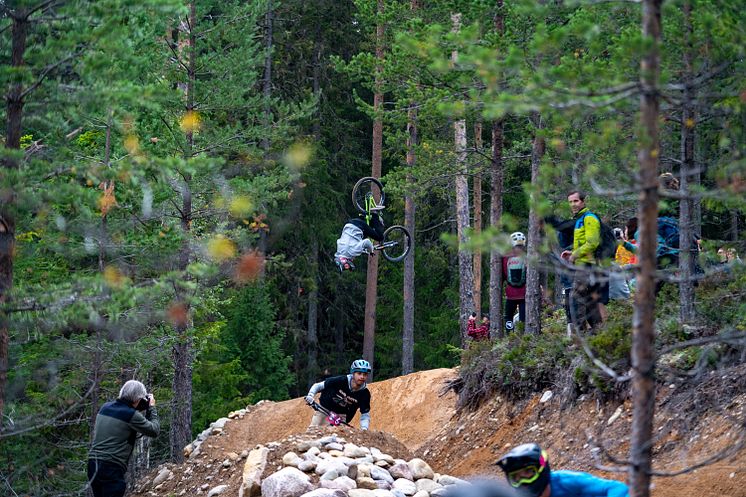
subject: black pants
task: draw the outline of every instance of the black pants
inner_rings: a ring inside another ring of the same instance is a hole
[[[88,479],[90,483],[92,491],[95,497],[120,497],[124,496],[126,490],[125,469],[115,463],[104,461],[88,459]]]
[[[585,265],[574,272],[572,288],[570,295],[569,308],[571,315],[571,322],[574,326],[576,331],[581,332],[585,329],[586,321],[592,329],[596,328],[602,321],[599,304],[602,302],[604,291],[604,284],[606,287],[606,295],[608,298],[608,282],[602,283],[596,275],[594,274],[590,265]]]
[[[371,214],[370,226],[364,219],[358,218],[351,219],[349,223],[354,225],[362,230],[364,237],[373,239],[379,242],[383,241],[385,228],[379,214],[375,212]]]
[[[521,322],[525,323],[525,299],[516,300],[506,299],[506,303],[504,319],[505,322],[512,321],[515,314],[517,308],[519,312],[519,317]]]

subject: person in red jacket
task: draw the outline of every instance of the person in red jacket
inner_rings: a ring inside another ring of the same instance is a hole
[[[513,320],[516,309],[518,309],[520,322],[525,322],[526,263],[526,236],[521,232],[515,232],[510,235],[512,247],[512,251],[502,258],[502,280],[506,285],[505,295],[506,299],[505,313],[504,318],[506,330],[510,331],[514,329],[514,324]]]
[[[480,325],[478,327],[476,324],[476,320],[477,316],[476,313],[472,313],[468,319],[467,330],[467,335],[476,341],[479,340],[489,340],[490,325],[489,318],[486,316],[483,317]]]

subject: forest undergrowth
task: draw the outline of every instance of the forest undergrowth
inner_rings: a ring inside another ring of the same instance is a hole
[[[463,354],[458,378],[448,385],[458,394],[458,409],[474,410],[495,394],[517,401],[551,390],[553,395],[560,395],[563,405],[574,402],[582,396],[595,398],[601,401],[624,401],[630,397],[630,389],[633,300],[611,301],[607,307],[608,318],[598,331],[579,338],[568,336],[563,308],[545,310],[541,335],[525,334],[521,328],[505,336],[479,342],[471,342]],[[700,282],[697,297],[698,318],[694,324],[682,326],[678,318],[678,288],[674,285],[665,285],[657,298],[656,328],[657,382],[659,386],[675,387],[679,389],[676,402],[693,418],[699,417],[711,408],[727,404],[727,399],[746,392],[746,347],[737,340],[731,340],[730,336],[746,329],[746,305],[742,298],[746,272],[742,265],[732,273],[713,277]],[[709,389],[702,386],[718,382],[718,388]]]

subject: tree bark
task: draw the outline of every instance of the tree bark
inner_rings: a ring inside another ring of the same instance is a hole
[[[189,316],[189,307],[182,295],[177,295],[175,305],[184,307],[185,321],[175,325],[176,338],[172,351],[174,369],[173,388],[173,416],[171,426],[171,456],[174,461],[179,462],[183,461],[183,448],[191,441],[192,384],[193,356],[191,330],[191,320]],[[185,110],[188,115],[195,111],[194,85],[196,78],[196,6],[193,0],[189,5],[189,22],[182,23],[183,29],[188,32],[187,55],[187,75],[185,101]],[[183,236],[183,240],[180,252],[179,268],[184,274],[191,258],[190,243],[190,236],[192,216],[192,197],[190,184],[191,176],[185,173],[182,185],[181,225]],[[190,127],[186,132],[186,146],[184,152],[184,161],[191,161],[194,148],[194,133]]]
[[[380,18],[376,28],[376,65],[374,103],[373,107],[376,115],[373,125],[372,162],[372,177],[380,178],[382,171],[382,157],[383,123],[379,113],[383,111],[382,107],[383,103],[382,80],[384,49],[384,24]],[[368,260],[364,325],[363,357],[373,365],[374,361],[375,335],[378,269],[379,257],[378,253],[374,253]],[[379,15],[383,15],[384,7],[384,0],[377,0],[377,7]],[[372,382],[372,373],[370,378]]]
[[[482,229],[482,190],[481,167],[477,167],[473,182],[473,192],[474,232],[476,236],[480,236]],[[473,258],[474,284],[474,296],[475,310],[477,313],[477,318],[481,318],[482,286],[482,252],[478,247],[474,252]],[[483,146],[482,135],[482,121],[476,121],[474,128],[474,141],[478,157],[481,152]]]
[[[407,191],[405,195],[405,227],[412,236],[412,243],[410,255],[404,259],[403,296],[403,322],[402,345],[402,374],[406,375],[414,371],[414,342],[415,278],[415,217],[416,207],[412,192],[414,181],[412,173],[408,170],[407,177]],[[414,168],[416,164],[416,155],[415,148],[417,144],[417,114],[416,105],[412,103],[408,111],[407,136],[407,146],[406,161],[408,169]]]
[[[318,238],[314,237],[311,243],[311,263],[310,267],[312,282],[312,287],[310,290],[308,300],[308,330],[307,335],[308,357],[307,380],[307,387],[310,387],[315,381],[318,376],[318,305],[319,298],[318,281],[318,257],[319,245]]]
[[[7,381],[9,346],[9,316],[3,311],[10,301],[13,282],[13,256],[15,249],[15,188],[10,184],[10,189],[0,193],[0,432],[2,432],[4,407]],[[20,150],[20,141],[22,129],[23,101],[23,85],[19,82],[10,85],[6,98],[6,123],[5,148],[14,151]],[[17,68],[23,66],[26,47],[28,25],[27,10],[19,9],[11,18],[11,67]],[[12,155],[2,160],[2,174],[5,175],[9,171],[18,169],[18,162]]]
[[[685,82],[684,101],[682,111],[681,142],[681,160],[680,191],[683,197],[680,203],[679,236],[680,257],[679,262],[681,281],[679,286],[680,304],[680,318],[683,323],[691,323],[695,317],[694,295],[694,258],[693,235],[694,229],[692,216],[693,206],[693,200],[688,197],[690,176],[695,167],[694,161],[695,155],[695,126],[697,117],[694,106],[695,92],[692,83],[694,76],[692,66],[692,60],[694,53],[693,41],[692,8],[691,1],[684,3],[685,45],[683,52],[683,58],[685,73],[684,78]]]
[[[490,173],[490,226],[497,231],[500,225],[503,203],[503,151],[504,141],[503,137],[504,127],[504,119],[492,122],[492,155]],[[502,286],[502,256],[496,248],[491,247],[490,251],[489,302],[489,308],[491,328],[491,336],[503,336],[503,309]],[[497,12],[495,18],[495,30],[501,38],[504,34],[504,18],[502,10],[504,0],[497,0]]]
[[[273,0],[267,0],[267,11],[265,15],[265,22],[266,26],[264,43],[265,47],[264,74],[263,76],[262,89],[264,101],[264,113],[263,117],[264,123],[264,132],[268,134],[271,127],[271,106],[272,84],[272,59],[274,14],[273,5]],[[268,157],[271,144],[270,137],[265,135],[260,142],[264,153],[265,160]]]
[[[474,279],[471,253],[466,249],[467,233],[470,226],[469,219],[469,196],[466,165],[467,154],[466,123],[465,119],[460,119],[454,122],[454,147],[456,154],[455,196],[458,248],[459,282],[459,326],[462,349],[466,347],[467,339],[467,318],[474,309],[474,298],[473,293]],[[454,32],[460,31],[461,13],[451,14]],[[458,60],[458,51],[452,51],[452,60],[455,65]]]
[[[530,205],[527,250],[526,297],[526,318],[525,329],[527,333],[537,334],[541,333],[541,311],[542,299],[540,283],[540,275],[539,262],[540,256],[538,248],[540,244],[540,227],[539,218],[536,210],[537,206],[536,192],[532,192]],[[539,169],[545,150],[545,140],[542,134],[544,122],[541,116],[537,113],[533,113],[531,118],[535,131],[532,148],[531,161],[531,184],[535,189],[538,182]]]
[[[642,35],[652,43],[641,60],[641,142],[639,154],[639,172],[636,177],[639,196],[638,220],[640,235],[638,254],[639,267],[633,317],[632,364],[633,375],[632,382],[633,417],[630,444],[630,461],[629,476],[631,497],[650,497],[652,436],[656,386],[654,374],[655,364],[654,340],[655,336],[655,284],[658,206],[659,110],[659,52],[661,33],[661,0],[643,0]]]

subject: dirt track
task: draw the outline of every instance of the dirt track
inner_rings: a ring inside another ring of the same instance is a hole
[[[595,402],[583,402],[565,410],[561,410],[558,399],[541,405],[536,397],[517,406],[494,398],[475,412],[455,415],[455,397],[453,392],[440,396],[445,381],[455,376],[455,370],[441,369],[421,372],[372,384],[371,432],[365,432],[344,428],[335,430],[349,440],[359,444],[376,446],[396,457],[406,458],[413,454],[427,460],[435,470],[457,476],[498,475],[493,461],[511,445],[528,441],[539,441],[548,451],[554,468],[584,470],[602,474],[595,468],[587,438],[588,434],[597,434],[603,429],[601,436],[610,452],[623,459],[628,451],[630,408],[622,404],[622,415],[608,427],[607,421],[618,405],[597,407]],[[191,461],[173,469],[176,474],[189,464],[196,478],[206,478],[211,474],[229,484],[232,490],[237,489],[241,473],[238,466],[218,471],[219,464],[229,452],[239,453],[261,443],[282,442],[272,461],[294,446],[294,438],[319,435],[314,431],[306,432],[312,412],[300,398],[282,402],[264,402],[250,408],[244,419],[230,421],[220,436],[210,437],[203,446],[204,455],[199,463]],[[654,480],[653,497],[711,496],[728,497],[746,497],[746,450],[735,457],[679,477]],[[656,467],[670,469],[688,464],[716,451],[726,443],[730,432],[722,420],[712,417],[703,421],[695,443],[688,443],[676,433],[664,437],[658,444]],[[603,474],[607,477],[624,479],[625,474]],[[332,432],[333,427],[315,431]]]

